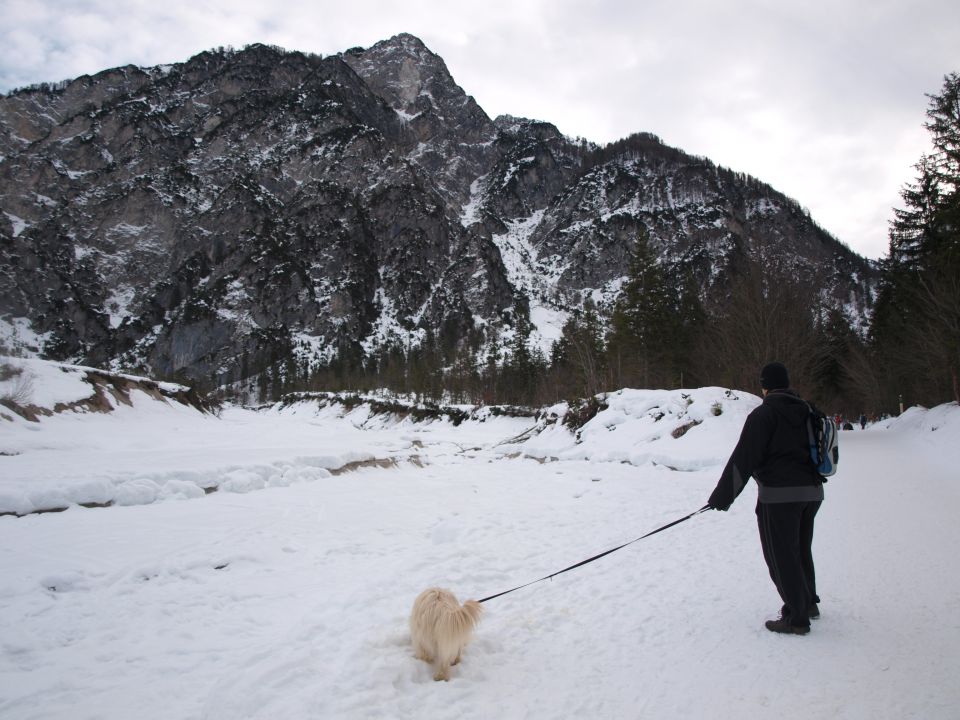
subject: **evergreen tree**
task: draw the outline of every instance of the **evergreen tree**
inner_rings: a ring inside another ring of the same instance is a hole
[[[483,363],[482,376],[482,401],[485,405],[498,403],[500,346],[498,335],[496,329],[491,329],[488,349]]]
[[[478,375],[474,354],[465,343],[459,346],[451,366],[445,375],[446,379],[445,389],[450,395],[452,402],[458,403],[471,402],[479,402],[480,398],[477,381]]]
[[[888,264],[898,272],[921,270],[928,259],[927,255],[936,243],[935,234],[937,209],[940,204],[940,186],[932,157],[925,154],[915,166],[918,173],[916,182],[905,186],[901,192],[901,197],[904,202],[904,208],[894,208],[894,220],[891,224]]]
[[[553,347],[551,355],[551,364],[558,393],[572,400],[595,395],[603,390],[606,362],[601,321],[592,304],[588,303],[583,311],[574,311],[564,324],[561,337]],[[559,400],[559,396],[552,399]]]
[[[945,77],[941,94],[931,96],[925,126],[931,134],[933,151],[923,156],[916,166],[918,173],[916,182],[906,185],[901,194],[905,207],[896,209],[890,232],[890,250],[882,265],[882,281],[871,327],[873,350],[886,379],[888,407],[893,405],[897,397],[905,394],[907,403],[935,404],[950,398],[960,401],[960,197],[960,75],[953,73]]]
[[[844,410],[848,414],[861,412],[866,406],[866,397],[861,383],[851,371],[853,364],[852,355],[861,345],[860,340],[842,311],[831,307],[825,313],[816,329],[814,352],[809,368],[813,397],[821,401],[829,400],[833,407]]]
[[[522,404],[533,404],[536,400],[539,383],[545,369],[545,361],[540,354],[532,353],[529,347],[529,337],[532,329],[529,320],[523,315],[518,315],[515,325],[513,338],[510,345],[510,355],[503,372],[505,390],[509,401]]]
[[[681,278],[676,309],[673,314],[674,326],[672,341],[668,347],[670,354],[670,364],[675,374],[675,380],[678,387],[696,387],[703,378],[700,371],[703,365],[697,356],[701,338],[706,328],[707,315],[699,294],[699,287],[690,271],[681,272],[677,271],[676,276]]]
[[[614,306],[608,343],[611,369],[617,386],[637,385],[648,388],[663,385],[670,376],[669,348],[672,338],[672,317],[675,306],[675,291],[670,285],[650,246],[647,232],[643,231],[638,237],[628,272],[627,281]]]

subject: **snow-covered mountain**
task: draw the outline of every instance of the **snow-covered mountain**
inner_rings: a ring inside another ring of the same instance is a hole
[[[565,316],[585,300],[615,297],[639,232],[645,228],[659,257],[693,272],[707,297],[722,285],[730,267],[771,248],[798,270],[823,277],[833,297],[855,314],[864,310],[874,274],[872,266],[818,227],[796,203],[760,182],[664,145],[652,135],[637,135],[605,148],[564,136],[550,123],[504,116],[493,120],[453,80],[442,59],[411,35],[402,36],[326,58],[264,46],[204,52],[181,64],[152,68],[122,67],[56,85],[17,90],[0,99],[0,325],[6,344],[49,357],[225,382],[292,359],[302,364],[414,346],[427,334],[476,346],[524,316],[531,317],[541,343],[557,336]]]

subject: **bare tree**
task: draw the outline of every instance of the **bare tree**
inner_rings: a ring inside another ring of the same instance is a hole
[[[4,404],[11,404],[22,407],[30,404],[33,398],[34,390],[33,375],[21,367],[8,363],[3,363],[0,367],[0,381],[4,381],[8,386],[0,397],[0,401]]]
[[[751,260],[742,271],[733,277],[727,302],[720,308],[715,308],[704,339],[703,353],[710,369],[709,376],[716,378],[719,384],[756,391],[759,370],[765,363],[776,360],[786,363],[790,369],[795,387],[809,386],[812,374],[811,366],[816,341],[813,318],[816,307],[816,294],[809,284],[779,268]]]

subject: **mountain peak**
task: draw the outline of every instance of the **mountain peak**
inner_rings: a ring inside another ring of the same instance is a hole
[[[420,53],[424,51],[430,52],[425,43],[418,37],[409,33],[400,33],[384,41],[377,43],[378,45],[399,47],[411,52]]]
[[[430,61],[443,63],[441,58],[430,50],[422,40],[416,36],[409,33],[400,33],[392,37],[378,42],[368,48],[360,47],[354,47],[340,53],[347,61],[365,58],[375,58],[379,59],[392,56],[401,56],[411,58],[419,62]]]

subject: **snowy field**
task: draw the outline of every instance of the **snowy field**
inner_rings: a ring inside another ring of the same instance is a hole
[[[0,513],[21,513],[65,506],[67,511],[0,516],[0,719],[80,719],[540,718],[759,718],[954,719],[960,717],[960,589],[955,549],[960,546],[960,410],[954,405],[910,410],[899,419],[841,435],[841,468],[827,485],[815,543],[822,616],[806,637],[772,635],[762,625],[780,609],[758,547],[752,484],[727,513],[708,512],[569,573],[489,601],[475,639],[447,683],[434,683],[429,666],[413,657],[406,621],[415,596],[431,584],[448,587],[462,599],[484,597],[542,577],[690,513],[705,504],[744,420],[759,399],[747,393],[707,388],[685,391],[622,390],[578,435],[541,419],[479,416],[461,423],[423,422],[308,402],[257,411],[227,407],[219,417],[136,391],[110,413],[64,412],[30,423],[0,406]],[[81,399],[84,373],[37,361],[21,362],[24,373],[0,383],[0,394],[29,391],[36,406]]]

